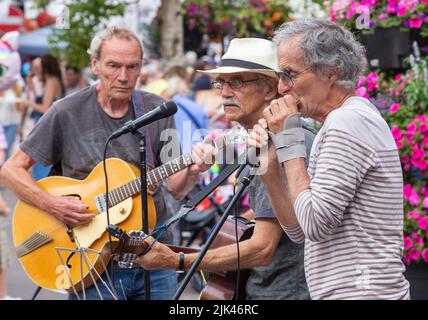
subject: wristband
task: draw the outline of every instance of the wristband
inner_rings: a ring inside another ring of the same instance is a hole
[[[184,264],[184,260],[185,256],[183,252],[179,252],[179,260],[178,269],[176,270],[181,271],[185,271],[184,268],[185,267]]]
[[[284,130],[276,134],[269,132],[269,135],[276,149],[277,156],[278,160],[281,164],[286,161],[298,158],[307,158],[307,153],[305,143],[305,139],[304,130],[302,126],[302,121],[300,117],[300,113],[296,113],[287,117],[284,122]]]

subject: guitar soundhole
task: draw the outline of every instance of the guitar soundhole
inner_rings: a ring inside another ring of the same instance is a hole
[[[70,263],[71,258],[74,256],[75,252],[72,252],[68,257],[66,261],[66,264],[69,269],[73,268],[72,267],[72,265]]]
[[[81,200],[82,199],[80,195],[78,194],[65,194],[67,195],[63,195],[61,196],[73,197],[78,198],[76,199]]]

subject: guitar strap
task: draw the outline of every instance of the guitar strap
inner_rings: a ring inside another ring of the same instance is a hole
[[[146,113],[146,110],[144,104],[144,97],[142,92],[141,91],[133,90],[132,96],[132,100],[134,113],[136,118],[138,118],[142,116]],[[151,169],[156,168],[155,164],[154,160],[155,160],[154,154],[153,152],[152,141],[149,130],[145,127],[143,127],[138,129],[138,131],[146,136],[146,141],[147,141],[146,145],[148,150],[147,155],[147,166]]]

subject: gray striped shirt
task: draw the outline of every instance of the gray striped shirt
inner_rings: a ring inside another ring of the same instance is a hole
[[[401,259],[403,251],[403,218],[402,173],[397,148],[388,126],[376,109],[368,100],[360,97],[351,97],[340,107],[329,114],[312,147],[309,167],[310,187],[299,194],[294,205],[299,225],[293,228],[283,227],[292,240],[299,243],[305,242],[305,274],[312,299],[409,299],[409,285],[403,274],[405,269]]]

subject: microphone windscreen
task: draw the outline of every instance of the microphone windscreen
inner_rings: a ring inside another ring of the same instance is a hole
[[[165,113],[166,116],[170,116],[176,113],[177,111],[177,106],[175,102],[171,101],[168,101],[164,103],[166,108]]]

